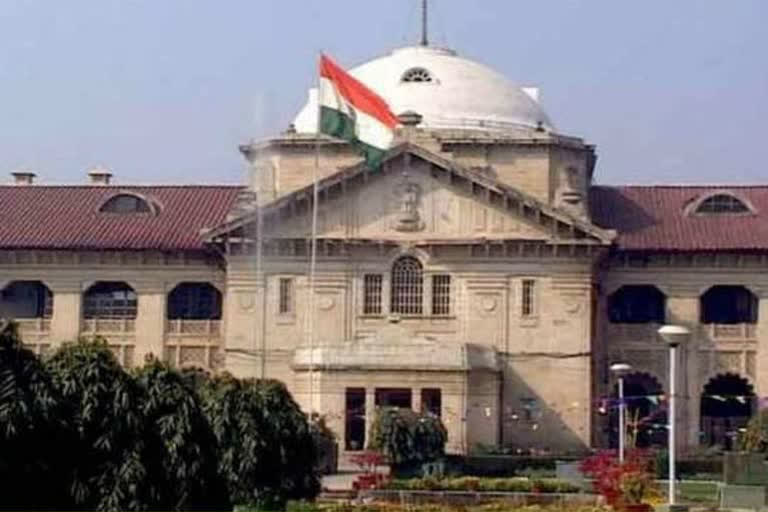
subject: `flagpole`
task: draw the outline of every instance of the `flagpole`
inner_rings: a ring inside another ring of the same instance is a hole
[[[317,100],[315,152],[312,176],[313,185],[312,200],[312,209],[310,251],[309,286],[307,330],[310,350],[309,373],[309,409],[310,415],[315,412],[314,382],[315,364],[315,286],[317,250],[317,231],[318,209],[318,179],[320,160],[320,142],[321,132],[320,128],[321,118],[320,90],[321,86],[319,69],[317,75]],[[322,50],[318,54],[318,64],[322,55]]]

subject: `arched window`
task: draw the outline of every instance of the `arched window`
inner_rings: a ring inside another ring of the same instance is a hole
[[[696,214],[738,214],[749,213],[751,210],[743,201],[732,195],[723,193],[713,195],[705,199],[696,207]]]
[[[725,285],[712,286],[700,299],[701,323],[708,324],[757,324],[758,312],[758,299],[752,292],[743,286]]]
[[[112,197],[105,202],[101,207],[99,211],[104,212],[121,214],[140,213],[154,213],[154,210],[147,200],[137,195],[124,193]]]
[[[665,295],[653,285],[625,285],[608,297],[608,310],[609,318],[612,323],[625,323],[629,324],[652,323],[665,324]]]
[[[13,281],[0,291],[0,317],[25,319],[30,318],[51,318],[53,309],[53,294],[47,286],[39,281]]]
[[[391,286],[391,304],[390,308],[392,313],[407,315],[421,315],[423,312],[423,271],[421,263],[415,257],[405,256],[396,260],[392,267]]]
[[[167,318],[171,320],[179,319],[188,320],[220,320],[222,311],[221,304],[221,294],[215,287],[208,283],[184,282],[175,287],[168,296]]]
[[[416,83],[432,82],[433,78],[432,74],[426,69],[421,67],[415,67],[411,68],[404,72],[401,79],[402,82],[418,82]]]
[[[96,283],[89,288],[84,295],[83,304],[83,316],[87,319],[99,318],[97,319],[122,318],[134,319],[137,315],[137,296],[134,290],[125,282],[100,281]]]

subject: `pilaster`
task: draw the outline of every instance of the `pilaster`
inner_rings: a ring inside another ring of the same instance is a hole
[[[68,341],[76,341],[80,336],[82,313],[82,296],[81,283],[77,281],[69,281],[47,280],[46,283],[53,294],[53,310],[51,322],[51,339],[56,344]]]
[[[164,345],[166,325],[166,309],[167,295],[164,283],[160,282],[137,283],[135,289],[138,297],[137,314],[135,329],[135,337],[136,341],[134,363],[139,367],[143,364],[147,356],[152,355],[160,360],[164,360]]]
[[[678,291],[677,295],[667,297],[667,324],[684,325],[690,329],[691,334],[685,345],[678,349],[679,357],[677,367],[678,369],[676,383],[678,401],[676,414],[677,418],[676,425],[678,434],[677,439],[678,449],[697,446],[699,442],[700,421],[699,416],[699,402],[702,383],[699,382],[699,350],[700,340],[698,339],[699,301],[698,289],[692,288]],[[664,377],[668,384],[668,374]],[[665,366],[669,369],[669,362]]]

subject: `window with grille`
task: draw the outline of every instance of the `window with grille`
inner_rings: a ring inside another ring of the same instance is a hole
[[[441,274],[432,276],[432,315],[450,315],[451,279],[450,275]]]
[[[101,212],[105,212],[122,214],[135,213],[151,213],[152,209],[146,200],[138,196],[130,194],[120,194],[108,200],[100,209]]]
[[[100,318],[136,318],[137,314],[137,295],[131,287],[123,282],[98,282],[89,288],[84,295],[83,302],[83,315],[85,319]]]
[[[399,259],[395,262],[392,269],[391,284],[391,303],[390,308],[392,313],[407,315],[421,315],[423,312],[423,273],[421,263],[415,258],[407,256]]]
[[[383,276],[380,274],[365,274],[364,279],[363,308],[363,314],[368,315],[377,315],[382,313],[382,288]]]
[[[290,278],[279,278],[279,314],[289,314],[293,313],[293,280]]]
[[[186,282],[175,287],[168,297],[167,318],[172,319],[213,320],[221,319],[221,293],[209,283]]]
[[[51,318],[53,307],[53,294],[47,286],[39,281],[13,281],[0,291],[0,316],[7,318]]]
[[[531,279],[526,279],[522,281],[521,306],[521,315],[524,317],[530,317],[535,315],[535,281]]]
[[[750,211],[746,204],[736,197],[728,194],[716,194],[706,199],[700,204],[696,210],[696,213],[711,214],[734,213],[749,213]]]

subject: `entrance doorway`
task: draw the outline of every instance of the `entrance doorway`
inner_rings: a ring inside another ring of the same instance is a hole
[[[713,378],[705,385],[701,398],[701,422],[702,444],[706,446],[718,446],[725,450],[731,450],[736,448],[740,429],[746,427],[755,406],[755,397],[753,388],[747,380],[736,374],[724,373]]]
[[[655,377],[647,373],[630,373],[624,377],[624,393],[626,408],[627,432],[626,430],[627,447],[645,448],[657,446],[666,446],[667,440],[667,416],[663,388]],[[619,432],[618,421],[619,407],[617,382],[613,388],[609,419],[609,446],[617,449]]]
[[[345,450],[350,451],[362,450],[365,448],[366,428],[365,402],[366,396],[365,388],[346,388],[345,407]]]

